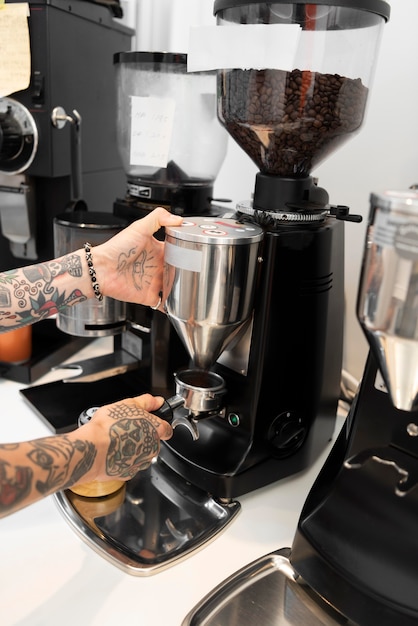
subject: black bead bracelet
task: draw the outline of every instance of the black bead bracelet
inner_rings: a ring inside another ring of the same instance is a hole
[[[83,244],[85,252],[87,265],[88,265],[88,269],[89,273],[92,283],[94,294],[97,300],[101,301],[103,300],[103,296],[100,290],[100,287],[97,281],[95,268],[94,268],[92,255],[91,250],[92,247],[90,243],[87,242]]]

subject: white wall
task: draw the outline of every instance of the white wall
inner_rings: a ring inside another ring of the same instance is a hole
[[[136,29],[136,38],[132,45],[132,49],[152,51],[187,52],[189,30],[190,26],[198,25],[215,24],[215,19],[213,15],[214,0],[120,0],[124,13],[124,23]]]
[[[361,132],[313,173],[319,180],[319,184],[328,190],[331,203],[348,205],[353,213],[361,213],[365,219],[362,224],[346,224],[346,326],[344,368],[360,379],[368,348],[356,320],[355,307],[370,193],[390,188],[404,189],[418,182],[418,38],[415,33],[418,22],[418,0],[388,0],[392,10],[391,19],[385,27],[373,88],[369,100],[367,119]],[[136,45],[138,49],[178,51],[187,51],[188,29],[191,24],[213,23],[213,0],[132,0],[136,3],[138,21]],[[218,197],[228,197],[236,201],[249,199],[253,190],[256,166],[230,139],[227,156],[216,182],[215,193]]]

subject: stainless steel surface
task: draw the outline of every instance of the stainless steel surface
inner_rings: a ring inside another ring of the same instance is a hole
[[[104,498],[90,498],[80,496],[69,491],[59,492],[54,496],[60,510],[75,532],[92,548],[112,564],[129,574],[137,576],[145,576],[159,572],[187,557],[219,535],[240,511],[240,504],[234,501],[226,505],[221,504],[174,473],[159,460],[147,470],[141,472],[116,493]]]
[[[57,257],[65,255],[81,248],[85,242],[89,242],[93,247],[92,253],[94,262],[94,246],[102,243],[109,239],[127,225],[126,221],[119,217],[103,212],[96,212],[84,210],[74,210],[56,216],[53,221],[54,243],[54,252]],[[122,333],[126,327],[126,303],[106,296],[100,301],[95,298],[80,302],[75,306],[60,307],[60,312],[57,316],[57,328],[70,335],[85,337],[95,337],[112,336]],[[77,299],[77,293],[72,296]]]
[[[204,370],[188,369],[175,374],[176,394],[165,401],[163,405],[156,413],[160,418],[169,420],[174,430],[177,426],[183,426],[189,431],[194,441],[199,440],[199,432],[198,423],[199,419],[221,414],[222,410],[222,400],[226,390],[223,378],[218,374]]]
[[[263,211],[264,214],[272,218],[277,222],[289,223],[288,222],[310,223],[323,221],[329,214],[328,210],[313,212],[300,212],[288,210],[284,210],[282,211]],[[254,215],[257,209],[255,209],[252,202],[248,201],[242,201],[237,204],[237,210],[245,214],[252,216]]]
[[[180,396],[184,399],[184,406],[189,412],[189,413],[197,418],[200,416],[206,417],[208,413],[213,414],[221,409],[222,398],[226,392],[225,383],[221,376],[213,372],[209,372],[205,370],[189,369],[176,373],[174,376],[176,387],[176,394]]]
[[[52,124],[59,130],[65,127],[68,121],[71,125],[71,146],[72,194],[73,202],[82,199],[82,164],[81,127],[82,119],[77,110],[73,110],[72,116],[68,115],[62,107],[55,107],[52,112],[51,117]]]
[[[417,407],[418,403],[418,205],[418,193],[414,191],[388,191],[381,195],[371,194],[371,208],[358,299],[358,317],[371,345],[394,404],[398,408],[407,411]]]
[[[15,257],[35,260],[39,258],[35,238],[35,224],[36,220],[35,193],[33,181],[24,174],[19,174],[13,175],[0,172],[0,222],[2,235],[8,239],[10,250]]]
[[[299,580],[288,559],[289,549],[285,548],[266,555],[244,567],[220,584],[199,603],[183,620],[182,626],[334,626],[341,624],[349,626],[349,622],[321,599]]]
[[[185,345],[197,368],[208,369],[236,335],[250,316],[252,311],[259,248],[263,233],[260,227],[250,224],[241,224],[232,219],[224,218],[195,217],[186,219],[181,226],[166,228],[165,260],[167,270],[163,298],[168,316]]]
[[[160,409],[153,412],[162,419],[166,419],[171,425],[173,429],[179,426],[185,427],[190,433],[194,441],[197,441],[199,437],[199,432],[196,420],[195,420],[190,416],[188,411],[178,411],[184,408],[185,400],[184,396],[176,395],[166,399],[164,403]]]
[[[80,303],[75,307],[67,307],[60,312],[57,316],[57,327],[62,331],[70,335],[81,337],[100,337],[116,335],[125,330],[126,324],[126,308],[125,303],[105,296],[101,302],[96,299],[92,299]]]

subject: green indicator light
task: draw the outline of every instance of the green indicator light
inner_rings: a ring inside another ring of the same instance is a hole
[[[239,425],[240,421],[240,419],[238,415],[234,413],[230,413],[228,417],[228,422],[229,420],[230,425],[235,427]]]

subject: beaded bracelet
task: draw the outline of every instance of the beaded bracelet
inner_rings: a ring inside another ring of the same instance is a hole
[[[99,284],[97,283],[96,272],[93,264],[93,260],[91,250],[92,247],[90,243],[87,242],[83,244],[84,247],[89,274],[91,278],[94,294],[97,300],[101,301],[103,300],[103,296],[100,290]]]

